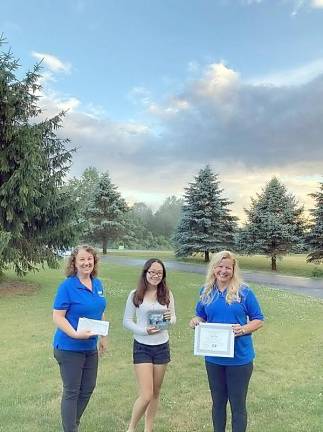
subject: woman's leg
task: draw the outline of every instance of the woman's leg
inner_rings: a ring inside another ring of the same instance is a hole
[[[153,422],[158,408],[159,400],[160,390],[164,377],[167,366],[167,364],[153,364],[153,393],[152,398],[146,410],[145,417],[145,432],[152,432],[153,428]]]
[[[85,354],[85,361],[83,365],[83,370],[79,396],[78,398],[77,409],[76,421],[77,425],[79,425],[81,417],[88,403],[96,385],[97,372],[98,366],[98,355],[97,351],[93,351]]]
[[[206,367],[213,405],[212,406],[212,418],[213,422],[214,432],[225,432],[226,424],[226,409],[228,398],[227,384],[226,381],[225,366],[217,365],[206,361]]]
[[[134,368],[137,380],[139,391],[139,396],[135,402],[133,407],[131,419],[128,429],[128,432],[134,432],[137,425],[139,421],[144,414],[153,396],[153,363],[140,363],[134,365]]]
[[[230,403],[232,415],[232,432],[245,432],[247,428],[247,418],[246,401],[249,382],[252,374],[253,366],[252,362],[245,365],[239,366],[228,366],[226,370],[227,376],[228,395]]]
[[[55,358],[58,362],[63,383],[63,393],[61,403],[61,411],[62,423],[64,432],[77,432],[77,426],[76,422],[77,414],[77,406],[80,389],[83,370],[83,365],[85,356],[81,353],[75,352],[56,350],[55,348],[54,353]]]

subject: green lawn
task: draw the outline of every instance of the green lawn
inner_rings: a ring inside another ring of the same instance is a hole
[[[266,316],[266,325],[254,337],[257,354],[254,373],[249,392],[249,432],[322,432],[323,418],[323,362],[322,350],[323,342],[322,329],[323,301],[290,294],[260,286],[254,286]],[[54,329],[51,319],[51,304],[57,285],[62,278],[62,270],[45,270],[27,277],[26,281],[38,283],[41,287],[32,294],[0,295],[1,336],[2,346],[0,361],[1,378],[0,397],[0,432],[59,432],[59,407],[61,391],[61,383],[57,366],[52,354],[51,340]],[[169,272],[169,281],[176,300],[177,323],[171,332],[172,359],[162,391],[161,406],[156,423],[155,432],[211,432],[210,397],[202,358],[194,357],[192,353],[193,333],[188,327],[188,322],[193,313],[199,287],[204,279],[202,275],[174,272]],[[136,392],[131,359],[131,347],[132,335],[122,328],[123,309],[128,292],[136,285],[139,267],[111,266],[101,268],[101,275],[107,290],[109,304],[107,316],[111,323],[109,351],[101,361],[97,388],[84,417],[81,432],[125,432]],[[143,432],[142,425],[137,430]]]
[[[319,265],[306,262],[306,254],[291,254],[277,260],[278,274],[283,274],[295,276],[316,277],[323,278],[323,264]],[[192,263],[205,264],[202,254],[197,255],[193,257],[183,258],[176,258],[173,251],[142,251],[120,250],[110,250],[109,254],[114,255],[141,258],[149,258],[152,256],[157,256],[162,259],[169,260],[175,260]],[[252,255],[248,256],[244,255],[238,255],[239,263],[241,269],[246,270],[262,271],[271,272],[271,263],[270,259],[262,255]]]

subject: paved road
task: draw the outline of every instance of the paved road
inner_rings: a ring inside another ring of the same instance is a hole
[[[323,279],[313,279],[304,277],[290,276],[254,271],[242,271],[244,281],[248,282],[252,282],[265,285],[273,288],[290,291],[296,293],[323,299]],[[199,264],[182,263],[175,261],[169,261],[165,260],[164,262],[168,270],[176,270],[196,273],[205,274],[205,265]],[[141,258],[135,258],[109,255],[102,257],[102,261],[123,265],[142,266],[147,259]]]

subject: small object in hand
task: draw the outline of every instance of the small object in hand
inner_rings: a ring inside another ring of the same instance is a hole
[[[170,320],[166,320],[164,317],[164,313],[162,312],[150,311],[152,312],[148,312],[148,322],[150,326],[154,326],[160,330],[164,330],[164,329],[168,328],[169,324],[170,324]]]

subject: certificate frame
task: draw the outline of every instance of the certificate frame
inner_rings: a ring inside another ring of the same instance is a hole
[[[235,337],[232,326],[234,324],[210,323],[201,323],[195,327],[194,344],[194,355],[217,357],[225,357],[234,358],[234,347]]]

